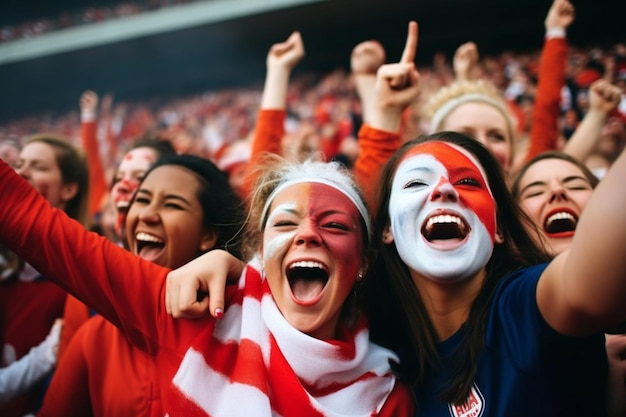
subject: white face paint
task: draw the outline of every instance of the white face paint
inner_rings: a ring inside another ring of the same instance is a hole
[[[296,233],[294,230],[274,237],[263,245],[263,250],[262,257],[264,265],[271,259],[277,256],[282,252],[286,252]],[[293,212],[296,210],[297,206],[292,203],[287,204],[283,204],[277,207],[268,217],[266,224],[273,224],[276,217],[282,214]]]
[[[432,280],[451,282],[462,280],[472,276],[485,267],[493,251],[496,227],[495,218],[495,204],[481,168],[473,156],[456,146],[440,142],[428,142],[416,147],[406,155],[396,170],[390,197],[389,212],[392,236],[401,259],[414,271]]]

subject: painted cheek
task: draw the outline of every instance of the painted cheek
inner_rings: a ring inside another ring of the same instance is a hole
[[[284,253],[293,240],[295,236],[295,232],[291,232],[287,233],[281,234],[270,239],[264,244],[263,254],[263,258],[264,264],[266,264],[277,255],[282,252]]]
[[[495,212],[495,206],[491,197],[488,192],[471,192],[464,190],[460,190],[459,192],[462,203],[476,214],[487,230],[492,238],[495,236],[496,229]]]

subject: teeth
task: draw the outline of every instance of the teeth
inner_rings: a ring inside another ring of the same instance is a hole
[[[117,207],[120,208],[127,208],[129,205],[129,201],[120,201],[117,203]]]
[[[576,222],[575,218],[571,213],[565,212],[559,212],[554,214],[548,218],[546,223],[549,224],[555,220],[559,220],[568,219],[575,223]]]
[[[455,223],[461,228],[465,227],[462,221],[459,217],[451,215],[438,215],[431,217],[427,222],[426,227],[429,231],[433,226],[435,224],[440,224],[444,223],[448,224],[451,223]]]
[[[136,234],[136,240],[141,241],[153,242],[158,243],[162,243],[163,241],[155,236],[142,232]]]
[[[299,261],[290,265],[290,269],[297,268],[297,267],[302,268],[312,268],[325,269],[324,265],[322,263],[313,261]]]

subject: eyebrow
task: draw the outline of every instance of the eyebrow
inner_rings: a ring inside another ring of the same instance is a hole
[[[577,180],[582,180],[588,184],[591,185],[589,181],[586,177],[577,175],[573,175],[571,176],[565,177],[562,182],[564,183],[568,183]],[[520,195],[526,190],[531,187],[536,186],[541,186],[546,184],[546,181],[536,181],[527,185],[521,189],[519,193]]]
[[[189,206],[191,206],[191,203],[186,199],[181,196],[174,194],[168,194],[164,196],[165,201],[166,200],[171,199],[180,201],[184,203]],[[145,189],[138,189],[137,191],[137,195],[141,193],[143,194],[147,194],[151,196],[153,195],[153,193]]]

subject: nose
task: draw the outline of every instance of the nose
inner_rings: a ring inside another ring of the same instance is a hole
[[[295,241],[296,245],[317,246],[321,244],[321,238],[315,224],[311,220],[307,220],[302,222],[299,226],[295,237]]]
[[[438,183],[435,188],[431,194],[431,201],[435,201],[439,200],[444,201],[454,202],[458,201],[458,194],[456,190],[452,185],[447,178],[441,177]]]
[[[567,193],[565,189],[561,184],[557,183],[552,183],[550,187],[550,194],[549,201],[552,202],[559,201],[564,200],[562,201],[567,201],[568,199]]]
[[[133,192],[137,185],[132,181],[126,178],[122,178],[115,186],[117,191],[118,192],[122,194],[129,194]]]
[[[22,177],[26,179],[30,178],[29,177],[29,171],[27,167],[27,164],[22,164],[21,166],[15,169],[16,173]]]
[[[492,145],[490,140],[488,140],[488,138],[486,134],[482,132],[475,134],[475,138],[490,151],[492,151]]]
[[[137,217],[141,222],[148,223],[155,223],[159,221],[159,213],[154,204],[152,203],[139,208],[139,211]]]

